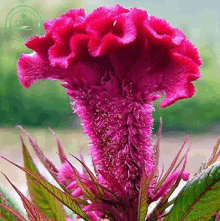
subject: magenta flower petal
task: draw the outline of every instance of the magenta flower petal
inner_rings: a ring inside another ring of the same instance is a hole
[[[99,220],[95,213],[93,212],[88,212],[86,213],[87,215],[91,220],[92,221],[99,221]]]
[[[91,221],[99,221],[99,219],[97,217],[94,213],[95,212],[86,212],[87,216],[89,217]],[[78,215],[75,217],[78,219],[82,218]]]
[[[32,84],[38,81],[47,79],[54,80],[58,80],[64,82],[72,82],[72,86],[73,88],[73,83],[77,84],[83,81],[89,84],[95,84],[99,80],[103,70],[91,61],[83,62],[77,62],[77,64],[71,67],[71,71],[68,69],[65,70],[59,67],[54,67],[50,65],[50,61],[46,58],[41,56],[41,54],[35,52],[29,55],[24,54],[19,58],[18,63],[18,68],[17,70],[19,79],[21,83],[25,88],[29,88]],[[106,63],[104,60],[100,59],[100,62],[104,64]],[[71,75],[73,71],[74,75]],[[106,66],[109,64],[105,65]]]
[[[57,175],[57,179],[59,183],[59,184],[63,184],[66,185],[66,188],[72,191],[72,195],[76,197],[82,196],[83,194],[83,192],[81,188],[79,187],[74,174],[73,169],[69,163],[68,162],[64,162],[66,163],[63,163]],[[89,180],[86,179],[85,175],[80,173],[77,171],[78,174],[81,180],[87,188],[91,190],[96,196],[98,195],[96,189],[96,188],[93,183]]]
[[[114,17],[107,17],[103,19],[97,18],[97,20],[93,20],[93,22],[90,22],[87,29],[88,32],[91,36],[91,38],[88,45],[90,53],[94,56],[102,56],[121,47],[123,47],[134,41],[136,37],[137,33],[135,25],[131,18],[130,14],[124,14]]]
[[[69,44],[70,39],[72,36],[74,31],[73,22],[71,18],[67,18],[65,17],[58,23],[61,25],[57,25],[55,31],[53,31],[53,38],[55,41],[56,42],[55,45],[50,48],[48,52],[49,53],[49,57],[52,66],[56,66],[59,65],[59,66],[64,68],[68,67],[69,63],[75,58],[74,53],[72,53]],[[65,45],[64,43],[65,41]]]
[[[46,31],[46,33],[50,33],[55,29],[59,27],[62,27],[63,18],[66,18],[67,20],[71,19],[73,22],[75,28],[77,28],[77,30],[81,30],[84,27],[83,22],[85,19],[85,13],[84,9],[70,9],[70,10],[66,12],[66,13],[62,15],[58,18],[53,20],[50,20],[44,23],[44,27]]]
[[[27,42],[25,44],[27,47],[42,55],[47,57],[48,51],[49,48],[54,45],[54,40],[52,38],[50,33],[43,36],[38,36],[32,39],[32,38]]]
[[[164,96],[159,107],[166,107],[181,99],[190,98],[196,93],[192,82],[200,78],[199,67],[202,63],[197,50],[187,39],[181,31],[172,27],[164,20],[148,15],[146,11],[134,8],[126,9],[117,5],[112,7],[101,7],[88,15],[82,10],[71,10],[58,18],[45,23],[46,36],[36,37],[25,44],[37,53],[30,55],[22,55],[18,62],[18,75],[23,86],[27,88],[33,83],[39,80],[49,79],[61,81],[71,99],[76,100],[73,104],[75,111],[82,120],[84,132],[89,136],[91,143],[90,151],[97,170],[103,171],[107,174],[111,174],[123,188],[129,199],[135,199],[138,195],[142,173],[145,169],[147,178],[155,168],[153,155],[151,135],[153,120],[152,116],[153,106],[153,101],[158,99],[160,94]],[[98,173],[99,183],[111,188],[110,183]],[[153,188],[149,188],[148,192],[151,196]]]
[[[50,64],[50,62],[39,54],[39,53],[34,52],[30,55],[26,55],[24,54],[19,58],[18,65],[18,76],[21,83],[25,88],[29,88],[34,82],[41,80],[49,79],[54,80],[61,80],[65,78],[63,70],[60,68],[53,68]]]
[[[96,214],[99,218],[104,219],[105,218],[105,214],[104,213],[97,210],[98,211],[95,211]]]
[[[74,22],[71,17],[68,17],[64,16],[54,25],[54,29],[52,34],[53,40],[54,38],[55,45],[50,48],[48,52],[50,61],[52,66],[59,66],[63,68],[66,68],[78,59],[83,50],[84,49],[85,49],[88,43],[89,37],[89,36],[85,34],[85,28],[82,23],[81,26],[74,24]]]
[[[71,182],[67,187],[67,189],[71,189],[70,190],[74,188],[74,189],[78,187],[77,182],[75,181],[73,182]],[[59,182],[60,182],[60,181],[59,180]]]
[[[81,189],[81,188],[78,187],[78,188],[73,191],[71,195],[75,197],[79,197],[83,195],[83,193]]]
[[[147,32],[151,39],[156,44],[165,46],[170,47],[177,45],[178,46],[185,38],[184,34],[181,31],[170,26],[168,22],[165,21],[167,20],[157,18],[153,16],[151,16],[148,22],[149,23],[145,23],[145,27]]]
[[[58,182],[61,184],[63,184],[66,179],[72,182],[75,181],[75,178],[73,174],[73,170],[71,166],[70,167],[69,163],[65,162],[66,163],[63,163],[57,175]]]
[[[96,9],[88,15],[87,14],[86,22],[90,22],[101,18],[104,17],[114,17],[121,14],[129,12],[129,10],[124,8],[118,4],[117,4],[113,6],[101,7],[100,7]]]
[[[68,17],[73,18],[71,19],[75,22],[74,23],[76,26],[82,23],[82,22],[85,18],[86,15],[84,9],[71,9],[66,13],[61,16],[62,17]]]
[[[127,220],[126,217],[126,215],[121,212],[114,207],[114,206],[106,204],[102,202],[94,202],[89,205],[84,207],[83,210],[86,212],[91,211],[102,210],[110,212],[114,217],[117,220]]]

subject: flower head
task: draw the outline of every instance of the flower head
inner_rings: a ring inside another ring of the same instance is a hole
[[[18,62],[18,73],[20,81],[24,87],[29,88],[35,81],[49,79],[62,81],[71,99],[76,100],[73,104],[75,111],[82,120],[85,133],[89,136],[92,144],[90,151],[101,183],[108,186],[108,182],[101,174],[112,174],[124,189],[130,199],[136,199],[143,169],[148,177],[154,169],[153,151],[151,147],[151,140],[153,101],[159,98],[159,94],[165,95],[159,107],[166,107],[181,99],[192,97],[195,91],[192,82],[200,77],[199,68],[202,62],[196,49],[181,31],[172,27],[164,20],[148,15],[146,11],[135,8],[126,9],[118,5],[110,7],[101,7],[86,16],[83,10],[73,9],[56,19],[43,23],[47,34],[29,39],[24,45],[35,51],[30,55],[22,55]]]

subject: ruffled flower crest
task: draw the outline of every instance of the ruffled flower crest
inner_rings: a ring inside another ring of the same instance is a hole
[[[118,5],[110,7],[101,7],[87,16],[82,9],[78,10],[72,9],[57,19],[49,21],[44,24],[46,32],[45,36],[36,36],[24,44],[35,52],[30,55],[22,55],[18,62],[18,73],[20,81],[25,88],[29,88],[35,81],[49,79],[62,81],[71,99],[76,100],[73,104],[75,111],[82,120],[85,133],[89,136],[92,143],[90,151],[94,162],[98,168],[99,181],[107,185],[105,179],[100,175],[99,170],[111,174],[115,177],[131,199],[137,198],[142,171],[146,171],[147,177],[154,169],[153,151],[151,147],[151,140],[153,101],[159,98],[159,94],[165,95],[159,107],[166,107],[181,99],[192,97],[195,91],[192,81],[196,80],[200,77],[199,68],[202,62],[195,47],[186,38],[181,31],[172,27],[164,20],[148,15],[146,11],[134,8],[128,10]]]

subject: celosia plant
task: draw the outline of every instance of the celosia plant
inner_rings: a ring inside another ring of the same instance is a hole
[[[174,200],[169,201],[169,197],[177,187],[181,179],[189,181],[189,173],[185,171],[186,159],[189,148],[178,163],[179,157],[186,141],[171,164],[167,172],[163,175],[158,169],[161,125],[159,129],[157,142],[153,145],[152,141],[153,109],[153,102],[159,98],[160,94],[165,96],[159,106],[163,108],[173,104],[178,100],[192,97],[195,91],[192,81],[196,80],[200,77],[199,68],[202,62],[196,49],[186,37],[182,31],[172,27],[164,20],[148,15],[146,11],[135,8],[126,9],[119,5],[109,7],[101,7],[86,15],[84,10],[73,9],[58,18],[44,23],[46,32],[44,36],[33,37],[26,42],[26,46],[35,51],[30,55],[21,55],[18,62],[18,76],[21,83],[25,88],[29,88],[36,81],[48,79],[61,81],[71,99],[74,110],[82,120],[84,134],[88,135],[91,142],[90,151],[94,167],[95,175],[90,171],[83,159],[79,160],[83,167],[83,173],[79,173],[68,159],[55,133],[62,165],[58,170],[50,160],[45,157],[35,141],[24,131],[37,155],[45,166],[62,188],[62,191],[48,182],[39,172],[29,154],[21,136],[24,159],[24,168],[16,165],[27,173],[27,180],[31,201],[26,198],[14,185],[14,187],[21,197],[30,220],[72,220],[63,208],[63,204],[78,215],[75,219],[80,218],[86,220],[97,221],[101,219],[127,221],[162,220],[206,220],[215,215],[220,206],[219,192],[220,180],[219,163],[214,163],[219,155],[217,151],[218,145],[214,147],[212,156],[203,166],[202,171],[189,182]],[[9,205],[2,194],[2,220],[7,215],[14,216],[13,220],[27,220]],[[152,211],[148,212],[149,205],[157,200],[157,205]],[[174,203],[174,207],[169,211],[165,209]],[[207,208],[208,200],[211,207]]]

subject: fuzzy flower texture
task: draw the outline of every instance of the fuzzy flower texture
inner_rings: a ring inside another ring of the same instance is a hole
[[[178,100],[193,97],[195,90],[192,82],[200,77],[199,68],[202,62],[196,49],[186,37],[182,31],[172,27],[164,20],[153,16],[149,16],[145,10],[134,8],[126,9],[119,5],[109,7],[101,7],[86,15],[83,9],[72,9],[58,18],[44,23],[45,35],[31,38],[24,44],[35,52],[29,55],[22,54],[18,62],[18,73],[20,82],[25,88],[29,88],[36,81],[48,79],[61,81],[70,98],[74,100],[73,105],[74,110],[82,120],[84,133],[88,135],[91,142],[90,151],[100,184],[114,190],[112,186],[108,186],[107,177],[114,177],[122,188],[128,199],[133,200],[137,198],[143,170],[148,178],[155,167],[151,137],[153,121],[152,115],[153,103],[161,95],[165,95],[160,104],[161,109],[173,104]],[[148,195],[155,199],[153,195],[154,182],[148,189]],[[70,171],[65,164],[61,169],[64,175]],[[75,195],[80,195],[80,188],[76,191]],[[168,179],[173,179],[174,175]]]

